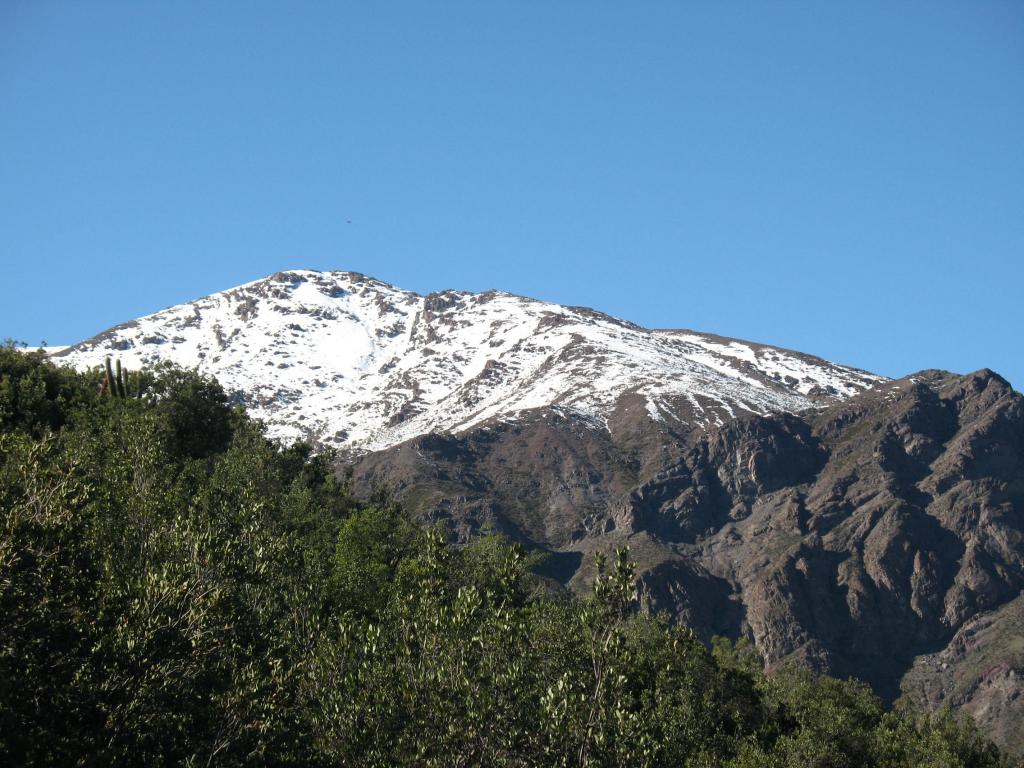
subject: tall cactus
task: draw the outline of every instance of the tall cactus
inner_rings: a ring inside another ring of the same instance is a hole
[[[105,393],[112,398],[118,397],[116,385],[110,357],[105,357],[105,377],[103,387]]]
[[[141,372],[136,374],[134,378],[136,383],[134,395],[132,394],[130,384],[132,377],[130,372],[123,368],[120,359],[116,359],[116,366],[112,366],[111,357],[105,357],[105,378],[101,386],[101,393],[106,395],[113,399],[127,399],[131,397],[141,398],[144,380]]]
[[[118,358],[116,362],[116,380],[119,398],[126,399],[127,397],[127,390],[124,372],[122,366],[120,359]]]

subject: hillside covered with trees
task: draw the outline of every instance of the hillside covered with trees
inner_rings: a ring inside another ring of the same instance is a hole
[[[688,629],[638,611],[630,553],[622,549],[599,560],[591,594],[580,600],[534,572],[539,557],[510,542],[488,537],[455,549],[442,529],[424,530],[388,501],[356,502],[329,455],[276,444],[208,378],[172,367],[128,375],[111,369],[79,374],[9,344],[0,348],[0,759],[4,765],[589,766],[865,766],[978,767],[1010,764],[965,718],[884,707],[865,683],[813,677],[793,667],[765,674],[749,645],[718,640],[708,649]]]

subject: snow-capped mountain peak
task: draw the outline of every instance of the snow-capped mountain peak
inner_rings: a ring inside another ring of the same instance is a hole
[[[509,419],[534,408],[558,407],[600,428],[625,395],[640,396],[651,419],[705,426],[744,412],[796,411],[849,396],[883,380],[879,377],[795,352],[684,330],[649,330],[589,309],[556,305],[497,291],[474,293],[447,291],[422,296],[356,273],[297,270],[281,273],[129,322],[55,353],[53,358],[83,369],[100,364],[108,354],[133,369],[167,359],[215,375],[225,388],[268,424],[271,434],[286,441],[304,438],[355,451],[378,450],[430,431],[460,431],[494,419]]]

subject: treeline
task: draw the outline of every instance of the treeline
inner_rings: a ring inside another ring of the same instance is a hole
[[[442,531],[421,529],[393,506],[357,504],[327,456],[276,445],[209,378],[171,367],[132,376],[130,388],[119,385],[112,371],[77,374],[9,344],[0,348],[0,765],[549,766],[929,766],[1005,766],[1005,758],[964,719],[884,708],[863,683],[812,677],[796,669],[765,675],[752,648],[723,641],[708,650],[687,630],[637,612],[632,566],[625,552],[609,555],[586,599],[573,599],[532,572],[536,557],[509,543],[487,538],[459,550],[446,544]]]

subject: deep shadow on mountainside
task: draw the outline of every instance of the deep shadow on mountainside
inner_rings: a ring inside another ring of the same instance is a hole
[[[770,666],[793,660],[830,675],[862,677],[890,702],[902,694],[933,707],[948,705],[968,710],[991,735],[1019,756],[1024,750],[1024,618],[1021,601],[1024,570],[1024,398],[987,368],[965,376],[932,370],[882,384],[842,402],[799,414],[745,415],[715,427],[690,431],[650,419],[640,401],[622,396],[603,431],[554,409],[539,409],[514,422],[487,424],[457,436],[429,434],[363,457],[355,467],[356,487],[366,494],[383,486],[426,521],[448,521],[457,539],[496,530],[549,551],[548,574],[579,590],[588,580],[589,553],[627,542],[637,562],[645,604],[693,627],[701,635],[751,636]]]

